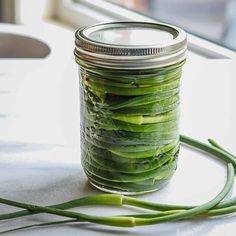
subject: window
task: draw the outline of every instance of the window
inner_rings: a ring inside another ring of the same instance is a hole
[[[88,0],[58,0],[58,7],[56,13],[56,17],[64,22],[68,23],[73,26],[77,28],[83,26],[90,25],[98,23],[103,22],[122,20],[128,20],[156,22],[160,19],[155,19],[147,12],[148,6],[140,5],[131,5],[131,2],[151,2],[151,0],[131,0],[127,1],[123,0],[98,0],[94,1]],[[236,53],[232,50],[230,45],[222,44],[218,39],[218,44],[212,43],[213,39],[209,40],[204,39],[207,37],[199,33],[200,37],[196,35],[196,31],[195,34],[188,33],[188,47],[191,55],[198,56],[215,59],[234,58],[236,57]],[[168,2],[171,0],[156,0],[154,2]],[[172,0],[172,2],[183,1],[185,0]],[[215,0],[216,2],[221,1],[227,1],[225,0]],[[203,2],[203,0],[198,0],[199,2]],[[150,15],[144,15],[145,12]],[[174,25],[177,25],[177,22],[174,22]],[[230,1],[236,1],[236,0],[227,0]],[[133,10],[129,9],[131,6]],[[232,43],[236,42],[235,39]],[[197,0],[191,0],[192,2]],[[206,0],[207,2],[212,0]],[[191,32],[191,24],[190,26],[190,30]],[[150,10],[151,5],[149,5]],[[194,29],[197,27],[192,27]],[[129,2],[129,5],[126,3]],[[123,5],[126,4],[126,7]],[[142,14],[139,12],[142,11]],[[233,24],[232,27],[233,30]]]
[[[190,33],[197,35],[229,48],[236,50],[236,0],[163,0],[108,0],[119,5],[136,11],[163,22],[180,26]]]

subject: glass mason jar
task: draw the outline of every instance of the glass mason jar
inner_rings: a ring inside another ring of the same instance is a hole
[[[176,27],[164,24],[136,22],[113,22],[80,29],[76,33],[76,39],[75,58],[80,67],[79,71],[80,75],[81,143],[82,166],[91,184],[104,191],[129,195],[140,194],[156,190],[167,184],[176,169],[179,150],[179,135],[178,131],[179,115],[179,90],[182,66],[186,58],[186,35],[184,31]]]

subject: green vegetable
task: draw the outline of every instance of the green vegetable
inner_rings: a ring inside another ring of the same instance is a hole
[[[76,212],[68,211],[50,207],[45,207],[13,201],[1,198],[0,199],[0,203],[5,204],[12,206],[23,208],[33,212],[37,212],[53,214],[68,217],[77,219],[80,221],[82,220],[94,223],[113,226],[124,227],[131,227],[144,225],[155,224],[184,219],[204,212],[218,204],[228,193],[231,189],[233,185],[234,175],[234,171],[233,167],[230,162],[228,165],[228,172],[227,181],[224,187],[218,195],[210,201],[202,205],[183,211],[174,214],[158,217],[160,216],[149,218],[143,218],[131,216],[94,216]],[[123,200],[122,195],[113,195],[115,198],[115,205],[116,203],[116,199],[117,197],[119,202],[121,205]]]
[[[133,70],[126,70],[108,69],[95,67],[82,63],[80,70],[81,100],[81,139],[82,161],[83,168],[91,183],[97,187],[110,192],[116,192],[128,194],[136,194],[146,192],[153,191],[168,183],[174,172],[177,166],[177,159],[179,151],[179,136],[178,132],[179,114],[179,89],[182,63],[157,69]]]
[[[0,215],[0,220],[4,220],[40,213],[46,213],[69,217],[69,220],[50,222],[25,226],[18,228],[0,232],[1,233],[12,232],[17,230],[35,227],[55,225],[59,224],[74,223],[82,221],[86,221],[94,223],[122,227],[129,227],[163,223],[195,217],[208,216],[216,216],[228,214],[236,212],[236,197],[223,201],[222,200],[232,189],[234,178],[234,170],[233,165],[236,169],[236,160],[235,156],[225,150],[214,141],[212,140],[208,140],[213,147],[192,139],[185,136],[181,136],[181,142],[189,145],[214,156],[226,162],[228,171],[226,184],[220,193],[210,201],[200,206],[190,206],[176,205],[162,204],[145,201],[135,198],[118,194],[100,194],[86,197],[59,204],[46,207],[22,203],[1,198],[0,199],[0,203],[27,209],[27,210],[4,214]],[[95,205],[94,204],[119,206],[128,205],[152,210],[152,212],[150,213],[127,215],[109,216],[93,216],[76,212],[69,211],[65,211],[65,209],[88,205]],[[153,210],[157,212],[153,214]]]
[[[117,95],[132,96],[150,94],[159,91],[161,92],[173,89],[178,87],[179,85],[179,78],[172,81],[171,82],[167,81],[167,83],[165,83],[158,85],[152,85],[145,87],[138,85],[127,87],[122,86],[118,87],[118,82],[115,87],[110,85],[105,82],[101,83],[96,81],[98,80],[92,80],[91,81],[89,76],[83,80],[84,85],[89,88],[91,92],[97,93],[93,91],[98,91],[101,93],[109,93]]]

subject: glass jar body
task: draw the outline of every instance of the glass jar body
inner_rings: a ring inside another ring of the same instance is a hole
[[[103,68],[88,65],[78,59],[80,79],[81,129],[81,148],[82,166],[91,184],[100,189],[109,192],[130,195],[140,194],[157,190],[167,184],[176,170],[179,150],[179,134],[178,130],[179,118],[179,91],[181,74],[183,62],[166,67],[150,69],[135,69],[127,70]]]

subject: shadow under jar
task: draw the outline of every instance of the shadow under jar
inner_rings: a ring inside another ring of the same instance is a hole
[[[76,61],[79,65],[80,83],[81,127],[81,151],[83,168],[91,184],[104,191],[129,195],[141,194],[159,189],[169,181],[176,169],[179,150],[179,135],[178,131],[179,115],[179,90],[182,66],[186,58],[186,35],[184,31],[176,27],[164,24],[137,22],[113,22],[80,29],[76,33],[76,47],[74,52]]]

